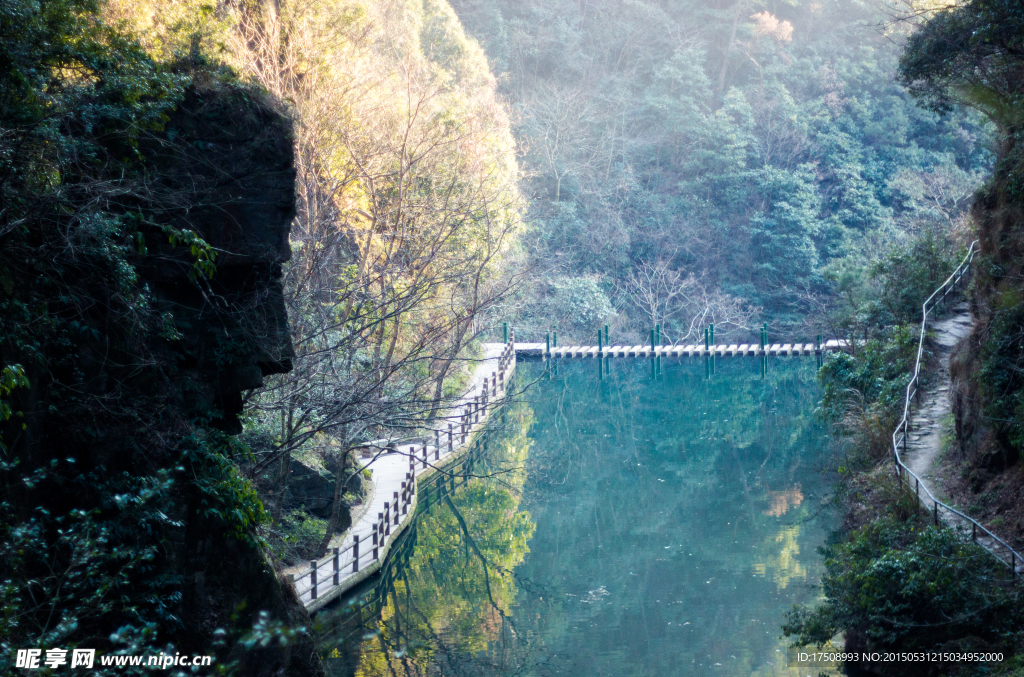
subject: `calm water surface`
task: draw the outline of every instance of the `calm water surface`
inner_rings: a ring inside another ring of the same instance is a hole
[[[822,505],[833,480],[822,474],[827,439],[814,411],[819,401],[814,358],[770,358],[766,377],[757,358],[719,358],[713,374],[701,358],[656,362],[639,359],[611,360],[606,374],[596,360],[562,361],[552,374],[540,363],[519,364],[516,386],[530,386],[501,412],[499,426],[485,437],[454,474],[421,490],[421,510],[381,577],[364,590],[319,615],[323,648],[332,675],[549,676],[800,675],[809,672],[785,667],[786,640],[779,637],[785,610],[819,596],[820,553],[833,517]]]

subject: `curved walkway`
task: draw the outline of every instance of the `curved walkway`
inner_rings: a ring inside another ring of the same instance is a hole
[[[966,303],[961,303],[954,310],[953,316],[933,324],[934,339],[938,346],[936,355],[938,366],[932,386],[923,392],[919,406],[914,410],[910,420],[911,428],[906,450],[901,455],[904,464],[921,479],[923,484],[936,496],[945,499],[945,493],[938,484],[935,476],[936,464],[941,448],[941,440],[944,424],[951,412],[949,362],[953,349],[960,340],[970,332],[972,320]]]
[[[944,424],[951,414],[949,360],[958,342],[970,332],[974,322],[965,301],[953,308],[953,316],[931,323],[934,339],[937,345],[936,358],[938,369],[930,387],[921,391],[919,405],[911,411],[906,448],[901,454],[901,460],[920,480],[921,488],[944,502],[948,502],[948,495],[937,476]],[[955,514],[943,511],[935,516],[949,526],[966,533],[1009,566],[1012,558],[995,540],[982,533],[976,533],[969,520]],[[1014,570],[1019,574],[1024,573],[1024,562],[1014,558]],[[917,491],[923,504],[928,510],[933,510],[923,491]],[[910,490],[917,489],[912,483]]]
[[[393,542],[412,520],[417,506],[417,482],[440,471],[468,451],[476,434],[488,424],[489,413],[506,398],[505,388],[515,369],[515,343],[497,344],[485,343],[483,359],[478,360],[470,373],[471,379],[467,392],[440,422],[433,441],[423,440],[416,444],[402,443],[394,444],[389,440],[379,440],[364,444],[364,467],[372,470],[371,491],[360,511],[353,515],[353,523],[345,533],[332,539],[332,553],[324,558],[310,561],[308,566],[291,567],[282,573],[290,578],[296,594],[308,611],[314,612],[378,571],[387,557]]]

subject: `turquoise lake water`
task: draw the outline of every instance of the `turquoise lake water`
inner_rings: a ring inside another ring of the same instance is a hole
[[[815,412],[820,398],[814,358],[769,358],[765,376],[759,358],[718,358],[713,370],[702,358],[559,361],[550,372],[540,361],[517,366],[516,386],[525,390],[494,417],[494,426],[453,474],[420,489],[420,511],[382,575],[364,589],[317,616],[331,675],[386,676],[548,676],[803,675],[808,671],[788,667],[780,627],[792,605],[816,600],[822,564],[818,548],[825,542],[834,517],[825,504],[833,479],[823,473],[829,440]]]

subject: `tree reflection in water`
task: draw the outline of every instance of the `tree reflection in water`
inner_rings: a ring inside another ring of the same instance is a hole
[[[511,612],[518,590],[513,569],[524,560],[535,526],[528,512],[519,509],[530,443],[527,434],[534,415],[528,404],[519,400],[499,413],[499,425],[480,440],[465,461],[420,488],[418,517],[396,546],[393,558],[371,590],[345,605],[340,616],[337,611],[322,614],[329,619],[322,641],[330,674],[366,677],[440,675],[516,674],[527,662],[517,643],[517,631]]]
[[[823,499],[832,481],[821,472],[826,435],[814,413],[819,398],[813,360],[780,358],[762,376],[759,361],[735,358],[706,369],[696,360],[649,365],[644,360],[620,360],[599,375],[590,361],[565,362],[499,415],[504,424],[481,441],[460,468],[421,490],[421,511],[382,576],[355,603],[319,614],[329,671],[345,677],[626,675],[654,677],[713,674],[748,677],[801,674],[787,666],[779,627],[790,605],[814,599],[821,563],[816,548],[824,542],[830,520],[822,518]],[[523,366],[520,377],[541,376],[538,366]]]

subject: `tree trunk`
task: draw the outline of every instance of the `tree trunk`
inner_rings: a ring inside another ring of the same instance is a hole
[[[287,447],[288,451],[281,455],[275,480],[275,499],[271,517],[273,525],[279,524],[283,513],[283,495],[286,488],[290,470],[291,453],[290,444],[294,408],[289,406],[287,415],[282,413],[282,445]]]
[[[348,449],[339,454],[335,471],[335,484],[333,496],[331,514],[326,532],[318,548],[317,559],[325,556],[340,522],[344,491],[347,481],[346,476]]]
[[[714,98],[716,107],[720,106],[723,102],[726,77],[728,69],[729,57],[732,51],[735,39],[738,21],[742,8],[743,2],[740,0],[735,4],[735,10],[730,31],[729,39],[723,52],[722,61]]]

